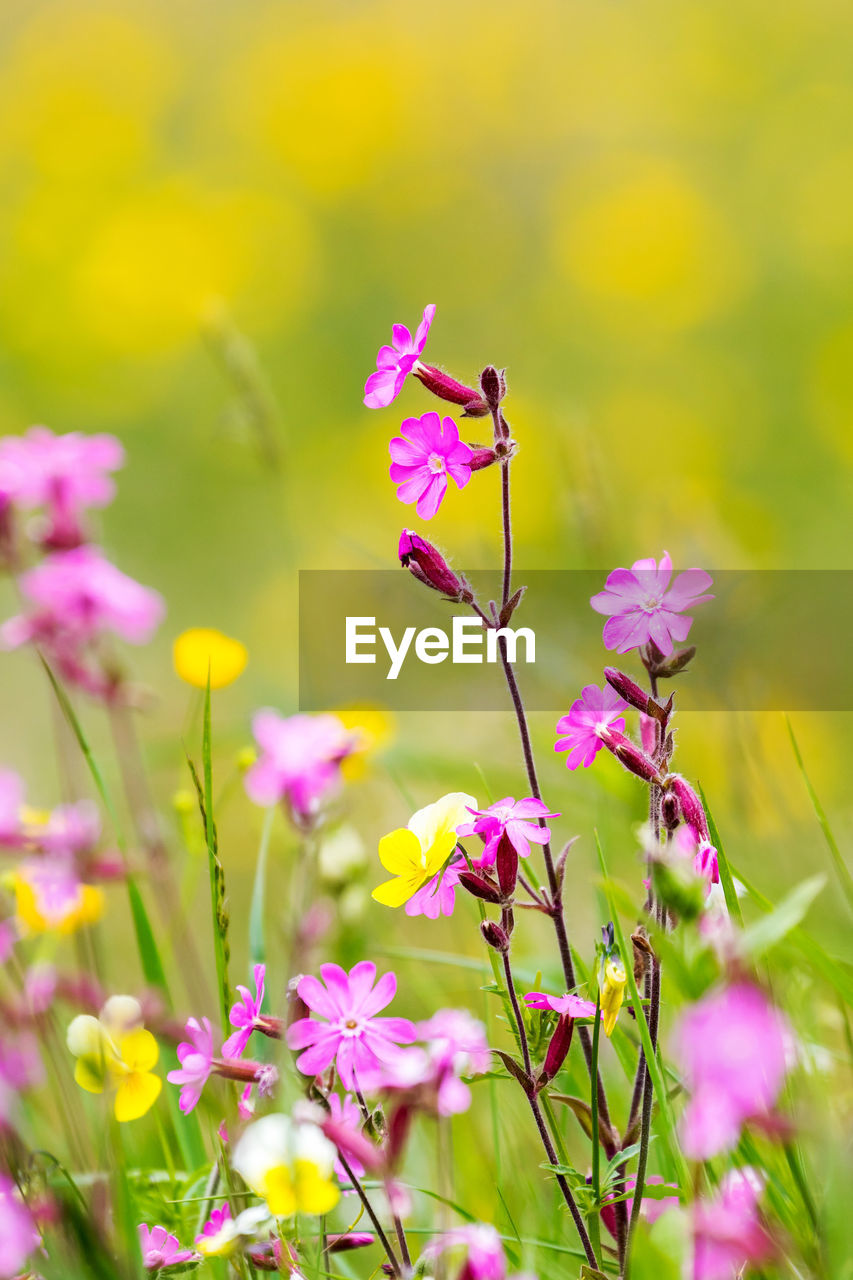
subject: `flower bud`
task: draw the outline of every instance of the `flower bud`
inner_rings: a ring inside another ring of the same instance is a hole
[[[503,893],[507,898],[511,896],[515,888],[518,871],[518,852],[505,831],[501,836],[498,847],[496,858],[496,864],[499,883]]]
[[[626,769],[647,782],[661,782],[659,771],[655,765],[636,744],[624,735],[611,729],[602,740],[604,744],[620,761]]]
[[[331,1253],[348,1251],[372,1245],[375,1237],[371,1234],[366,1232],[348,1232],[340,1234],[332,1234],[327,1236],[327,1248]]]
[[[483,446],[469,446],[472,450],[472,457],[469,462],[470,469],[473,471],[483,469],[495,463],[498,459],[498,455],[494,448]]]
[[[474,417],[485,416],[489,411],[488,406],[475,389],[466,386],[433,366],[426,365],[418,361],[414,366],[412,371],[425,387],[439,398],[464,407],[465,416]]]
[[[484,399],[490,411],[495,412],[506,394],[505,370],[499,371],[493,366],[489,365],[484,368],[480,376],[480,385]]]
[[[662,824],[667,831],[674,831],[679,824],[680,818],[678,802],[675,796],[671,793],[668,793],[663,796],[661,803],[661,818]]]
[[[697,794],[681,775],[671,774],[668,780],[668,789],[676,798],[683,821],[692,829],[698,842],[704,840],[710,843],[710,835],[704,808]]]
[[[554,1078],[565,1060],[572,1042],[574,1019],[562,1013],[559,1018],[548,1047],[540,1078],[543,1084],[548,1082]]]
[[[404,529],[401,534],[398,550],[401,565],[406,568],[420,581],[443,594],[447,598],[456,602],[470,603],[474,597],[463,581],[458,578],[434,546],[412,531]]]
[[[654,703],[649,694],[626,674],[613,667],[607,667],[603,670],[606,681],[625,701],[644,714],[652,715]]]
[[[459,883],[474,896],[490,903],[498,905],[501,901],[501,894],[497,887],[489,879],[474,872],[462,871],[459,875]]]
[[[503,929],[495,922],[490,920],[482,921],[481,928],[481,933],[486,943],[491,947],[499,952],[506,953],[509,948],[509,940],[507,935]]]

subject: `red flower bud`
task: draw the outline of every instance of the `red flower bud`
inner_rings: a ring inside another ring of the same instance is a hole
[[[509,940],[505,931],[494,921],[487,920],[481,923],[481,932],[486,943],[494,949],[503,953],[507,952],[509,948]]]
[[[471,871],[461,871],[458,878],[460,884],[474,896],[493,904],[501,903],[501,894],[497,887],[485,877]]]
[[[455,574],[435,547],[413,531],[404,529],[401,534],[398,550],[401,565],[406,568],[420,581],[456,602],[470,603],[474,596],[460,578]]]
[[[540,1078],[542,1083],[546,1083],[554,1078],[565,1060],[572,1042],[574,1019],[562,1013],[559,1018],[548,1047]]]
[[[603,743],[616,756],[626,769],[647,782],[662,782],[658,769],[649,757],[634,743],[624,735],[611,729],[602,739]]]
[[[470,469],[473,471],[483,469],[493,464],[498,460],[498,456],[494,448],[482,446],[470,446],[472,450],[472,457],[469,463]]]
[[[509,898],[514,890],[518,872],[518,853],[505,831],[501,836],[498,847],[496,858],[496,862],[499,884],[504,895]]]
[[[698,796],[694,790],[683,777],[677,774],[671,774],[668,780],[668,789],[674,794],[677,799],[683,821],[692,828],[696,837],[710,842],[709,830],[704,808]]]
[[[463,406],[466,416],[474,417],[485,416],[489,411],[488,406],[477,391],[460,383],[435,367],[426,365],[418,361],[412,371],[425,387],[440,399]]]

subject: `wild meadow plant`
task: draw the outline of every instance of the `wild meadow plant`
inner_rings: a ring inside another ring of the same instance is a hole
[[[247,660],[242,644],[207,627],[182,633],[173,649],[177,674],[204,693],[200,754],[188,764],[208,861],[212,934],[181,917],[178,861],[155,816],[136,727],[141,700],[117,643],[145,644],[165,616],[162,599],[114,566],[93,542],[90,511],[111,502],[123,449],[112,436],[55,435],[42,427],[0,442],[0,553],[22,603],[0,632],[5,648],[32,647],[90,779],[88,789],[48,812],[27,806],[24,782],[7,761],[0,775],[2,1038],[0,1042],[0,1279],[198,1275],[383,1276],[465,1280],[545,1279],[728,1280],[744,1275],[839,1278],[852,1272],[826,1241],[822,1182],[802,1153],[800,1083],[814,1065],[784,1002],[792,975],[801,975],[848,1020],[852,979],[799,923],[822,882],[809,880],[775,908],[731,869],[699,786],[674,769],[676,680],[698,658],[689,640],[693,609],[712,601],[710,574],[697,568],[674,574],[668,553],[613,570],[590,604],[605,620],[603,647],[631,660],[630,670],[605,665],[600,684],[584,687],[555,726],[555,749],[570,770],[593,768],[600,751],[611,753],[649,797],[636,880],[630,889],[610,876],[599,841],[600,879],[579,884],[558,794],[543,795],[524,701],[503,634],[525,597],[514,579],[511,474],[518,447],[505,412],[506,376],[489,365],[473,389],[421,360],[436,308],[427,306],[415,336],[398,324],[364,390],[368,408],[389,409],[409,375],[468,420],[490,421],[490,443],[466,443],[454,418],[434,411],[404,421],[389,445],[398,499],[432,520],[453,484],[464,491],[482,468],[500,468],[503,563],[501,598],[485,601],[418,530],[402,530],[398,559],[414,578],[494,630],[520,748],[517,792],[485,805],[463,790],[440,795],[379,841],[378,861],[389,875],[371,893],[381,908],[438,921],[470,894],[488,964],[497,1038],[473,1012],[484,999],[475,965],[466,1007],[424,1007],[418,1021],[394,1013],[398,977],[365,954],[346,970],[329,955],[313,964],[325,935],[312,916],[310,862],[315,862],[352,758],[364,748],[359,726],[339,715],[257,711],[243,782],[248,800],[267,810],[252,907],[250,985],[230,986],[229,849],[220,845],[214,808],[211,692],[237,679]],[[529,1237],[519,1171],[504,1163],[500,1181],[501,1225],[479,1221],[446,1191],[452,1117],[491,1103],[495,1138],[508,1094],[521,1098],[539,1154],[525,1175],[558,1193],[562,1209],[546,1240]],[[294,879],[286,969],[268,966],[261,923],[270,820],[279,811],[303,844]],[[107,904],[122,885],[128,897],[137,957],[132,991],[118,987],[99,932]],[[134,832],[126,836],[84,724],[100,709],[109,721]],[[183,944],[172,960],[191,992],[200,973],[214,974],[217,998],[178,1009],[161,939],[177,930]],[[518,945],[531,916],[543,918],[551,943],[534,982],[519,976]],[[569,936],[563,900],[593,890],[601,907],[599,938]],[[413,1187],[406,1169],[432,1143],[445,1167],[435,1187]],[[126,1126],[149,1126],[147,1140],[129,1161]],[[411,1225],[415,1200],[436,1210],[430,1230]],[[838,855],[835,863],[848,897],[851,882]],[[460,933],[472,926],[464,910],[453,921]],[[346,847],[335,852],[348,877]]]

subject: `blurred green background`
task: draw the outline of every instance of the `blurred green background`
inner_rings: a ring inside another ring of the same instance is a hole
[[[392,566],[400,525],[413,522],[387,478],[387,443],[402,416],[432,407],[415,383],[384,413],[362,407],[362,385],[395,320],[414,327],[426,302],[439,304],[426,356],[468,382],[487,361],[509,368],[507,413],[522,447],[513,468],[517,568],[608,568],[668,549],[677,564],[714,568],[851,567],[853,180],[852,8],[838,0],[726,0],[697,6],[665,0],[530,0],[526,3],[264,3],[4,0],[0,22],[0,431],[18,433],[31,424],[118,433],[129,451],[117,501],[102,520],[106,549],[126,571],[165,593],[170,613],[155,644],[132,656],[135,670],[157,693],[142,726],[162,806],[186,780],[180,742],[191,697],[171,672],[170,641],[187,625],[217,626],[247,643],[251,662],[239,683],[214,698],[220,776],[228,775],[258,705],[296,709],[296,569]],[[682,717],[678,767],[704,783],[731,858],[771,893],[828,864],[779,715]],[[476,761],[495,794],[525,794],[510,716],[400,715],[348,801],[371,860],[378,837],[410,815],[400,787],[419,805],[458,787],[485,797]],[[638,884],[633,824],[642,818],[643,791],[609,760],[576,777],[551,753],[553,718],[533,718],[546,801],[564,813],[558,836],[579,834],[569,911],[578,944],[590,954],[595,926],[592,830],[598,824],[621,876]],[[0,662],[5,721],[3,761],[26,772],[41,803],[57,799],[60,784],[45,741],[50,701],[29,654]],[[498,474],[484,472],[462,496],[454,490],[428,531],[461,567],[494,567],[499,555]],[[853,839],[845,717],[799,715],[794,726],[843,848]],[[262,815],[234,788],[221,818],[238,964],[245,964],[244,916]],[[480,954],[460,914],[452,926],[394,918],[394,943]],[[830,886],[810,918],[830,947],[845,948],[841,909]],[[370,903],[362,920],[367,937],[389,929],[390,914]],[[263,423],[276,440],[277,470],[259,448],[257,387]],[[464,999],[465,983],[449,969],[444,998]],[[410,972],[409,1012],[430,1011]],[[239,378],[246,361],[257,363],[249,397]],[[802,681],[820,655],[802,653]]]

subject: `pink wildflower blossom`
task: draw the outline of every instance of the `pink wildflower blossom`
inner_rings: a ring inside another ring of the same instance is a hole
[[[774,1244],[763,1224],[759,1210],[759,1203],[763,1189],[763,1179],[753,1168],[731,1169],[724,1177],[714,1199],[697,1201],[693,1211],[693,1263],[692,1280],[730,1280],[739,1275],[747,1264],[759,1265],[769,1262],[775,1254]]]
[[[429,1063],[437,1085],[437,1108],[439,1115],[446,1116],[463,1112],[470,1106],[471,1096],[470,1090],[460,1077],[484,1074],[491,1066],[491,1051],[488,1046],[484,1025],[465,1010],[447,1008],[437,1011],[430,1020],[417,1024],[417,1037],[425,1043]]]
[[[139,1224],[137,1229],[143,1264],[148,1271],[155,1272],[165,1267],[175,1266],[194,1259],[197,1255],[191,1250],[182,1249],[177,1237],[169,1233],[164,1226],[157,1225],[150,1227],[145,1224]]]
[[[0,847],[20,847],[23,841],[21,814],[25,794],[23,781],[17,773],[12,770],[0,768]]]
[[[398,485],[397,498],[405,504],[416,503],[417,514],[423,519],[431,519],[438,510],[447,490],[449,475],[461,490],[470,481],[472,452],[468,445],[461,441],[456,423],[449,416],[441,420],[437,412],[428,412],[418,419],[405,419],[401,427],[402,436],[393,437],[389,445],[392,462],[389,477]]]
[[[6,1174],[0,1173],[0,1277],[6,1278],[16,1276],[24,1269],[28,1256],[39,1246],[40,1238],[29,1210],[20,1197],[14,1183]]]
[[[245,787],[248,795],[256,804],[268,806],[286,800],[297,820],[307,820],[315,815],[322,801],[339,781],[341,762],[357,748],[358,738],[347,730],[339,718],[331,714],[313,715],[299,714],[286,718],[267,708],[254,715],[252,729],[261,754],[245,775]]]
[[[351,1095],[331,1094],[327,1099],[330,1110],[330,1117],[333,1124],[350,1130],[357,1134],[361,1133],[362,1119],[360,1108]],[[354,1154],[349,1153],[347,1157],[351,1169],[356,1178],[361,1178],[366,1169]],[[336,1177],[343,1183],[349,1183],[349,1177],[340,1160],[336,1157],[335,1166]],[[354,1189],[343,1194],[355,1194]]]
[[[209,1018],[203,1017],[200,1021],[192,1016],[186,1023],[185,1032],[190,1039],[179,1044],[177,1050],[180,1068],[167,1073],[168,1082],[182,1086],[179,1103],[181,1111],[186,1114],[192,1111],[199,1102],[203,1089],[213,1069],[213,1035]]]
[[[479,1223],[471,1223],[447,1232],[443,1236],[427,1245],[423,1252],[423,1257],[436,1258],[450,1250],[461,1247],[465,1249],[465,1259],[457,1280],[507,1280],[507,1266],[503,1247],[499,1234],[493,1226]],[[514,1280],[534,1280],[528,1276],[517,1276]]]
[[[777,1100],[788,1066],[789,1029],[786,1022],[758,987],[744,981],[706,995],[683,1016],[675,1034],[675,1055],[681,1066],[684,1082],[691,1096],[682,1118],[682,1146],[689,1159],[706,1159],[735,1147],[742,1126],[747,1119],[767,1117]]]
[[[265,985],[265,965],[259,964],[254,966],[253,974],[256,992],[254,998],[246,986],[238,985],[237,990],[241,998],[231,1008],[229,1018],[231,1025],[237,1029],[223,1044],[222,1053],[225,1058],[239,1058],[244,1051],[261,1015]]]
[[[608,685],[602,689],[594,685],[583,687],[581,697],[574,702],[568,714],[557,722],[556,730],[559,736],[554,747],[556,752],[568,751],[566,766],[573,770],[580,766],[588,767],[611,734],[623,734],[625,726],[624,715],[628,704]]]
[[[34,842],[43,850],[55,855],[75,856],[92,851],[100,838],[101,825],[97,808],[91,801],[82,800],[75,803],[60,805],[51,811],[46,823],[30,828],[29,832]]]
[[[661,1198],[643,1197],[639,1212],[644,1220],[652,1224],[669,1209],[679,1207],[678,1187],[673,1184],[666,1184],[660,1175],[648,1175],[645,1180],[647,1186],[651,1185],[671,1187],[672,1194]],[[615,1239],[618,1232],[616,1211],[612,1203],[615,1193],[611,1193],[603,1203],[600,1216],[607,1229]],[[627,1192],[633,1191],[636,1185],[636,1179],[632,1176],[625,1179],[624,1187]]]
[[[671,583],[672,564],[668,553],[664,552],[659,567],[653,558],[640,560],[634,563],[631,569],[619,568],[609,574],[603,591],[592,597],[590,603],[595,611],[610,616],[604,626],[603,636],[605,647],[624,653],[653,641],[664,656],[671,655],[675,642],[683,642],[688,637],[693,618],[683,616],[685,610],[712,599],[713,595],[705,594],[712,581],[710,575],[697,567],[680,573]]]
[[[405,913],[411,917],[421,915],[434,920],[443,915],[448,917],[452,915],[455,907],[455,894],[459,879],[459,872],[465,869],[465,861],[459,857],[449,862],[443,869],[417,891],[405,904]]]
[[[54,548],[77,546],[84,539],[79,516],[86,507],[104,507],[113,499],[115,487],[109,473],[121,467],[124,461],[124,450],[116,438],[108,434],[85,435],[75,432],[57,435],[45,427],[35,426],[22,437],[8,437],[0,441],[0,465],[5,481],[4,487],[15,504],[25,508],[44,507],[50,512],[51,524],[43,541]]]
[[[566,994],[560,997],[552,996],[542,992],[532,992],[524,995],[524,1000],[528,1007],[542,1010],[549,1009],[559,1014],[574,1018],[595,1018],[596,1006],[593,1002],[584,999],[574,994]]]
[[[392,329],[392,345],[380,347],[376,360],[377,370],[368,377],[365,386],[364,404],[371,408],[381,408],[389,406],[400,392],[407,376],[415,367],[426,343],[427,337],[436,309],[435,304],[429,304],[424,310],[422,320],[413,339],[408,328],[402,325],[394,325]]]
[[[305,1018],[297,1021],[288,1028],[286,1039],[291,1050],[304,1050],[295,1063],[303,1074],[311,1076],[323,1071],[334,1062],[344,1088],[370,1087],[380,1067],[401,1055],[399,1045],[412,1043],[417,1037],[412,1021],[395,1017],[376,1018],[376,1014],[390,1003],[396,992],[396,977],[392,971],[381,976],[375,986],[376,967],[372,962],[364,961],[357,964],[347,973],[336,964],[321,965],[322,982],[312,975],[304,975],[297,984],[297,995],[319,1019]]]
[[[530,855],[530,841],[541,845],[550,840],[550,829],[539,825],[538,818],[560,817],[560,813],[550,812],[544,802],[531,797],[517,801],[509,795],[483,810],[470,809],[477,821],[457,830],[460,836],[483,835],[486,843],[478,865],[489,866],[494,864],[501,838],[505,834],[521,858]]]
[[[11,619],[5,623],[0,633],[7,648],[15,648],[33,639],[60,648],[64,644],[82,644],[94,640],[100,633],[111,632],[130,643],[143,644],[149,640],[164,615],[164,604],[158,593],[141,585],[111,564],[96,547],[80,546],[73,549],[56,553],[22,576],[20,583],[24,595],[33,607],[28,613]]]

